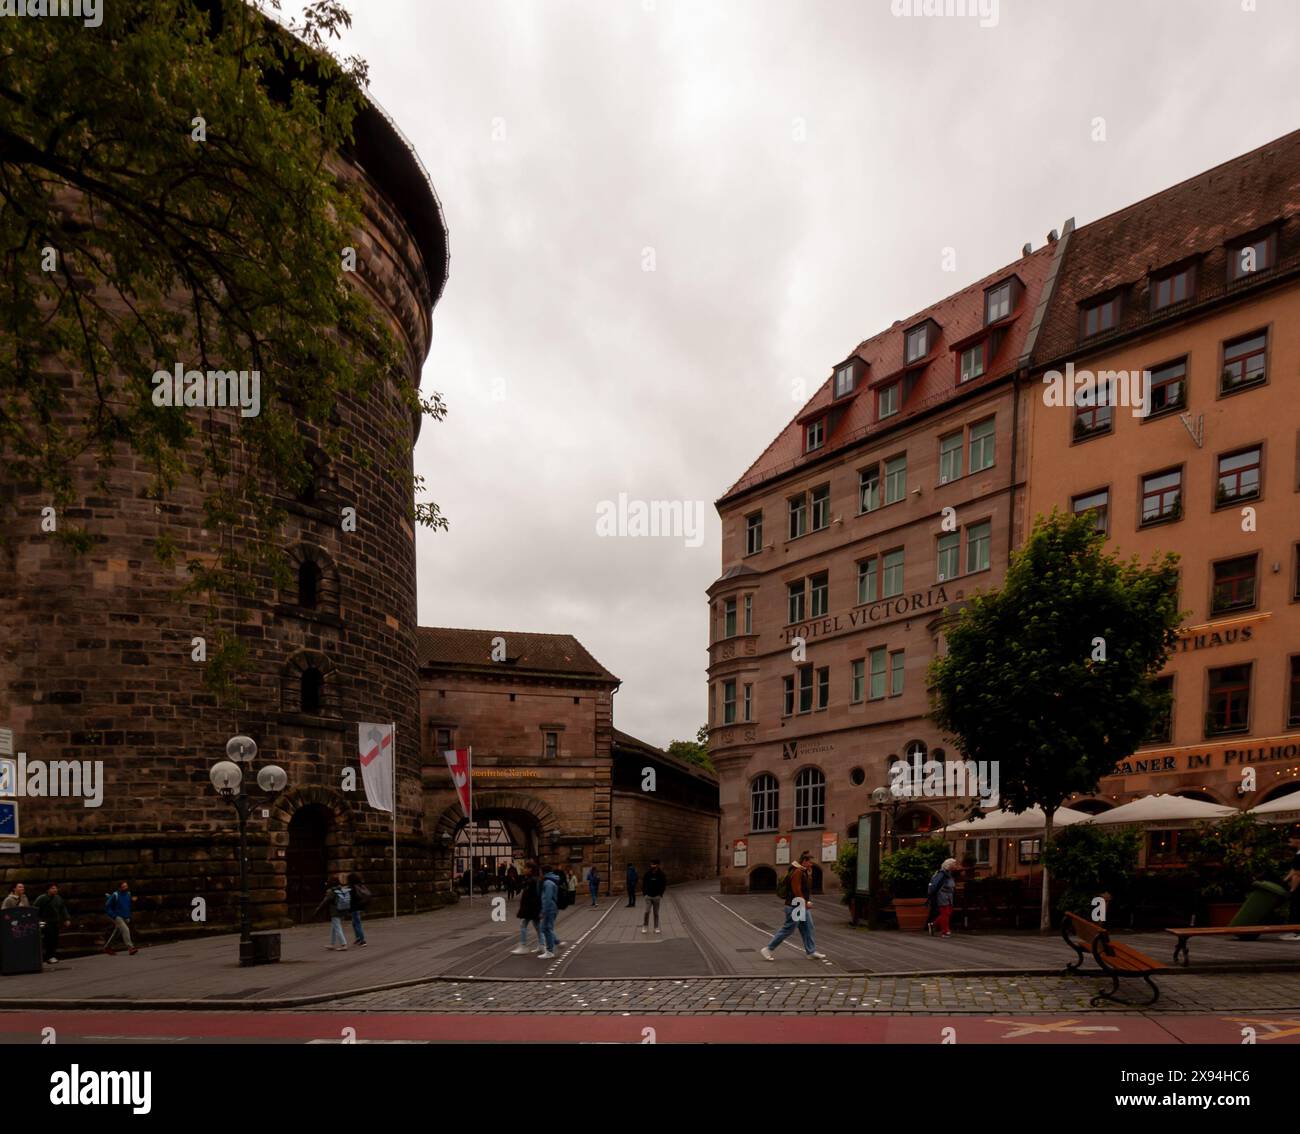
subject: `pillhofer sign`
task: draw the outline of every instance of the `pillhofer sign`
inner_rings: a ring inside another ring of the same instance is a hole
[[[1221,744],[1185,747],[1148,753],[1119,762],[1111,775],[1120,776],[1166,773],[1179,773],[1241,767],[1253,764],[1300,759],[1300,733],[1285,736],[1264,738],[1246,747],[1240,741]]]

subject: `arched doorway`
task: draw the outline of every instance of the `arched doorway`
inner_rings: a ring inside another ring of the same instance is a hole
[[[772,893],[776,890],[777,879],[775,870],[769,866],[758,866],[751,871],[749,877],[749,892],[754,893]]]
[[[288,825],[289,843],[286,855],[286,902],[288,916],[296,923],[309,922],[325,891],[329,859],[327,842],[333,819],[330,809],[318,803],[306,805],[295,812]]]

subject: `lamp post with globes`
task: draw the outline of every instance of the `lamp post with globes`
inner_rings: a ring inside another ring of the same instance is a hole
[[[226,745],[227,760],[217,762],[210,770],[210,779],[218,794],[232,803],[237,813],[239,822],[240,912],[240,966],[256,964],[251,931],[246,829],[248,817],[255,801],[243,789],[244,774],[239,763],[250,766],[258,747],[250,737],[240,735],[231,738]],[[287,783],[287,774],[278,765],[266,765],[258,771],[256,778],[259,789],[273,796],[283,790]]]

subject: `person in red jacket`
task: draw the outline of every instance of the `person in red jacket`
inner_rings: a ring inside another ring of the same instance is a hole
[[[809,851],[801,854],[798,867],[792,864],[778,889],[785,902],[785,922],[765,947],[759,951],[766,960],[775,961],[774,951],[798,927],[808,959],[825,959],[825,954],[817,951],[811,914],[812,872],[813,857]]]

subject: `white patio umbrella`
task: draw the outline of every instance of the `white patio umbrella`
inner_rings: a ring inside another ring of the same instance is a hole
[[[1224,818],[1238,813],[1238,809],[1182,796],[1167,794],[1157,794],[1143,797],[1089,818],[1097,825],[1144,824],[1210,821]]]
[[[945,829],[945,834],[971,838],[994,833],[1025,831],[1043,831],[1047,823],[1042,808],[1036,805],[1019,814],[1003,809],[992,811],[979,819],[962,821],[948,825]],[[1054,829],[1091,819],[1087,813],[1061,806],[1055,813],[1053,821]]]
[[[1273,799],[1249,809],[1248,813],[1266,818],[1279,816],[1285,813],[1295,812],[1300,813],[1300,790]]]

